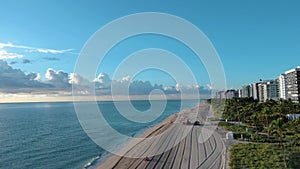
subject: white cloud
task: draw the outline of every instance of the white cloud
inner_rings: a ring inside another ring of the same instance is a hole
[[[48,80],[45,82],[48,83],[58,88],[66,88],[70,87],[69,78],[69,77],[68,73],[65,73],[65,72],[61,70],[57,71],[51,68],[48,68],[45,74],[45,76]]]
[[[36,73],[36,78],[35,76],[34,80],[39,81],[41,81],[41,77],[39,73]]]
[[[153,90],[161,90],[167,95],[177,94],[181,93],[192,94],[196,94],[197,92],[207,94],[211,91],[199,85],[181,85],[177,84],[173,86],[153,85],[149,81],[133,80],[128,76],[126,76],[120,79],[112,80],[108,75],[104,73],[100,73],[97,78],[94,79],[94,81],[88,81],[83,77],[75,73],[67,73],[61,70],[56,70],[52,68],[48,68],[45,74],[46,80],[42,80],[40,74],[33,72],[26,75],[21,69],[15,69],[10,65],[8,65],[6,61],[0,60],[0,93],[31,93],[40,94],[59,95],[57,96],[66,95],[72,96],[72,85],[77,89],[75,94],[85,96],[95,92],[91,90],[95,84],[96,93],[97,95],[106,96],[110,96],[111,94],[122,95],[124,96],[128,94],[132,96],[133,95],[146,95],[150,94]],[[111,89],[115,90],[112,93]]]
[[[214,88],[211,84],[207,84],[207,87],[211,90],[215,89]]]
[[[18,91],[23,88],[27,88],[25,89],[32,88],[40,88],[51,87],[50,85],[46,84],[43,83],[37,80],[39,77],[39,75],[38,74],[33,72],[28,74],[26,74],[22,71],[19,69],[15,69],[8,65],[6,61],[0,60],[0,90],[3,91],[7,92]]]
[[[181,85],[177,83],[175,87],[176,91],[180,91],[181,89]]]
[[[92,86],[93,83],[84,78],[78,74],[74,73],[71,73],[69,74],[61,70],[55,70],[52,68],[48,68],[45,74],[45,77],[48,79],[44,82],[52,85],[56,88],[61,89],[71,89],[71,85],[73,85],[78,89],[85,89],[90,90]]]
[[[97,78],[96,78],[92,81],[95,82],[95,86],[98,88],[107,88],[111,86],[111,83],[112,81],[109,76],[105,73],[100,73]]]
[[[200,91],[200,89],[204,89],[202,88],[200,88],[200,86],[196,84],[194,85],[184,85],[176,84],[175,88],[177,92],[178,91],[179,91],[183,93],[188,93],[188,94],[192,93],[196,93]]]
[[[173,91],[177,89],[173,86],[166,86],[162,88],[166,91]]]
[[[153,90],[157,89],[162,91],[166,94],[176,94],[180,93],[189,94],[195,94],[199,93],[204,94],[208,94],[211,92],[210,89],[205,88],[202,86],[197,85],[199,84],[191,85],[183,85],[177,84],[174,86],[170,86],[156,85],[158,84],[152,85],[149,81],[133,80],[132,80],[130,76],[126,76],[122,78],[119,80],[111,80],[111,79],[108,75],[104,73],[100,73],[97,78],[94,79],[95,84],[97,91],[96,93],[103,95],[108,94],[116,94],[120,95],[124,94],[135,95],[145,95],[150,94]]]
[[[3,49],[5,47],[10,47],[14,46],[10,43],[0,43],[0,49]]]
[[[45,53],[60,54],[70,52],[74,49],[59,50],[51,49],[44,49],[38,48],[36,49],[32,51],[34,52],[36,50],[37,52],[44,53]]]
[[[111,78],[105,73],[100,73],[97,78],[96,78],[92,81],[96,83],[95,84],[97,91],[96,93],[102,95],[108,95],[112,94],[116,95],[128,95],[126,94],[133,95],[146,95],[150,94],[153,90],[157,89],[163,91],[167,94],[171,94],[178,93],[178,91],[176,91],[175,87],[169,87],[165,88],[161,85],[153,85],[148,81],[135,80],[133,81],[130,76],[126,76],[119,79],[111,80]]]
[[[71,73],[70,75],[69,73],[69,84],[75,85],[78,86],[85,86],[87,87],[91,85],[92,83],[81,76],[75,73]]]
[[[131,81],[131,77],[130,76],[126,76],[122,78],[121,82],[130,82]]]
[[[12,59],[17,58],[21,58],[24,56],[21,54],[13,53],[5,51],[6,50],[1,49],[1,44],[0,46],[0,59]]]
[[[60,54],[67,53],[74,54],[76,53],[72,53],[73,49],[67,49],[59,50],[55,49],[41,48],[34,47],[28,46],[19,45],[15,45],[11,43],[1,43],[0,41],[0,49],[8,48],[12,48],[23,49],[28,52],[34,52],[43,53]]]

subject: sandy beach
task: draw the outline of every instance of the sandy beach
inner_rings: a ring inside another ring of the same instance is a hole
[[[136,168],[204,168],[202,169],[211,168],[228,168],[226,161],[226,151],[232,143],[224,142],[226,130],[220,128],[216,129],[217,128],[216,124],[208,121],[207,118],[211,106],[205,102],[202,102],[194,108],[184,110],[169,117],[161,123],[145,131],[139,138],[145,138],[138,141],[134,140],[128,142],[120,151],[121,156],[119,155],[115,155],[109,158],[97,167],[97,169],[101,169],[118,168],[122,169],[129,168],[127,169]],[[200,125],[193,125],[196,121],[200,122]]]

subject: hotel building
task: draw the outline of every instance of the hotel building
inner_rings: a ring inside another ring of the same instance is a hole
[[[292,69],[290,70],[285,72],[286,88],[287,90],[286,95],[287,99],[291,99],[293,102],[298,103],[299,103],[300,99],[300,66],[296,67],[298,68]]]

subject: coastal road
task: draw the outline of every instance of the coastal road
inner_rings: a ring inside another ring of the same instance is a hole
[[[129,146],[130,148],[126,149],[125,156],[114,156],[105,161],[98,169],[106,169],[110,168],[121,169],[131,169],[135,168],[140,169],[157,169],[164,168],[187,169],[219,169],[224,168],[225,150],[225,146],[220,135],[205,127],[205,120],[209,112],[209,105],[205,104],[200,104],[198,107],[186,110],[180,113],[173,118],[174,120],[171,118],[163,123],[153,128],[148,132],[146,137],[160,136],[150,141],[144,140]],[[186,124],[187,121],[193,122],[197,120],[203,125],[196,125]],[[147,156],[150,154],[154,154],[154,156]],[[136,158],[129,158],[134,157]]]

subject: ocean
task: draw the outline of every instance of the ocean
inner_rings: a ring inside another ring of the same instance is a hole
[[[82,129],[77,118],[73,103],[71,102],[54,102],[49,103],[10,103],[0,104],[0,169],[22,169],[26,168],[43,169],[55,169],[64,168],[68,169],[93,168],[106,158],[111,155],[93,142]],[[184,106],[180,108],[181,100],[169,100],[164,111],[160,117],[153,121],[148,123],[134,123],[124,118],[118,118],[118,112],[113,102],[109,101],[98,102],[98,106],[106,119],[111,121],[114,128],[120,132],[129,136],[135,136],[140,134],[148,128],[157,124],[165,119],[170,115],[179,112],[180,110],[196,106],[199,100],[188,100],[184,101]],[[137,110],[148,110],[151,104],[147,101],[131,101]],[[88,101],[81,104],[90,104]]]

